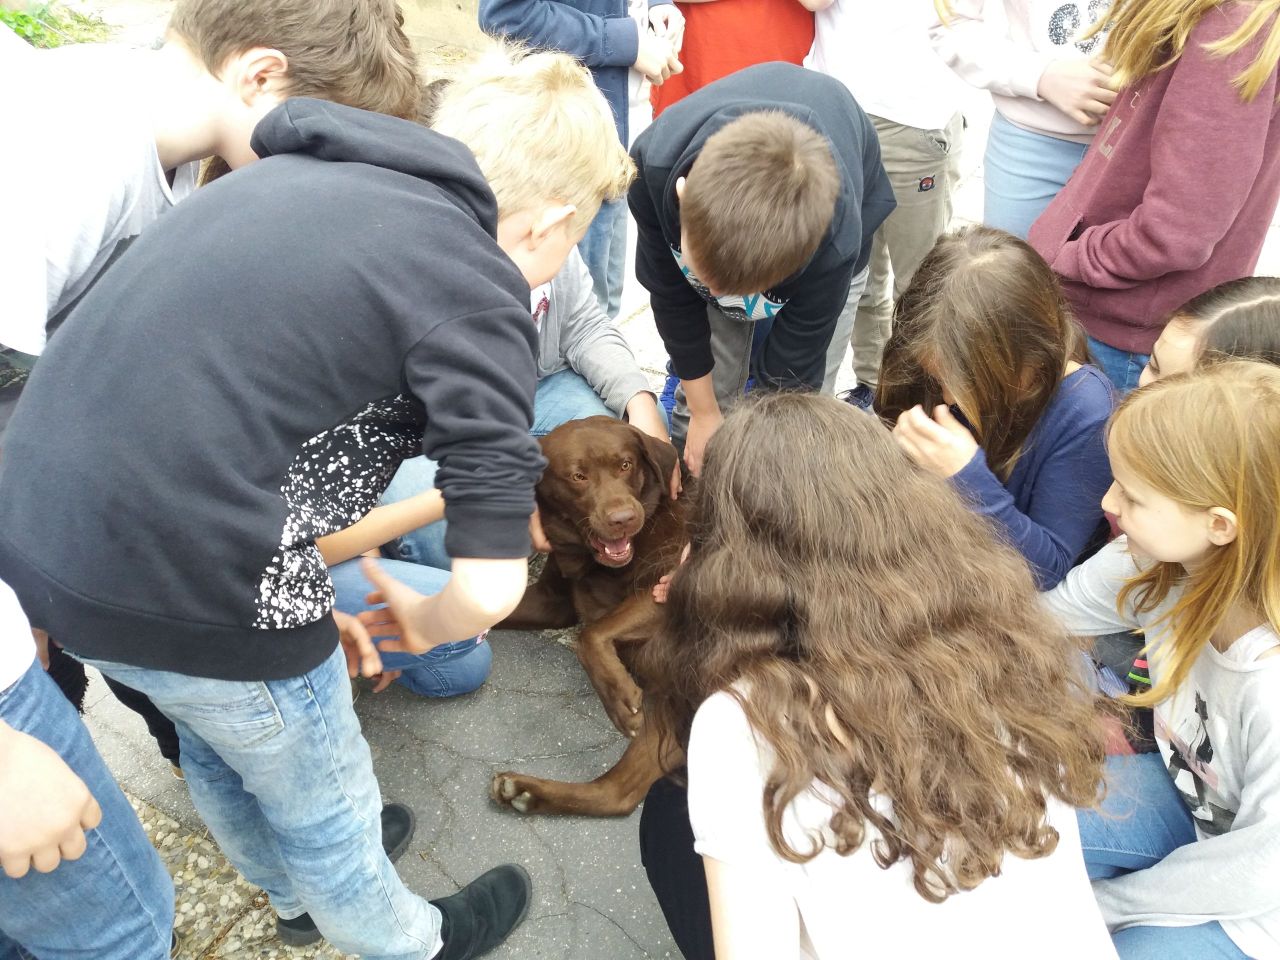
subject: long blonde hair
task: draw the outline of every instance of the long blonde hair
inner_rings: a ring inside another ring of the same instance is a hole
[[[1224,4],[1224,0],[1117,0],[1087,35],[1110,29],[1103,55],[1115,68],[1113,79],[1118,88],[1126,87],[1173,64],[1183,53],[1191,33],[1203,17]],[[1244,100],[1249,101],[1258,95],[1280,62],[1280,0],[1258,0],[1236,32],[1205,46],[1211,55],[1226,58],[1251,45],[1259,34],[1266,34],[1253,61],[1232,79]]]
[[[1132,599],[1139,611],[1155,610],[1177,586],[1182,593],[1163,618],[1173,640],[1152,651],[1160,668],[1158,684],[1129,701],[1136,706],[1151,706],[1167,699],[1183,682],[1196,659],[1235,605],[1242,605],[1258,613],[1280,634],[1280,368],[1254,361],[1227,361],[1187,374],[1162,379],[1130,395],[1115,412],[1107,439],[1111,454],[1149,486],[1191,511],[1205,511],[1217,506],[1234,512],[1239,530],[1233,542],[1216,548],[1190,572],[1178,563],[1155,563],[1125,584],[1116,601],[1121,609]]]

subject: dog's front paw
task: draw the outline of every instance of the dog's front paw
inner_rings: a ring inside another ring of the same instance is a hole
[[[538,805],[538,799],[527,778],[512,772],[504,772],[495,775],[491,781],[490,790],[491,799],[501,806],[508,807],[520,813],[536,812]]]
[[[629,737],[636,737],[643,722],[642,705],[642,692],[628,676],[607,683],[599,692],[600,698],[611,721],[620,732]]]

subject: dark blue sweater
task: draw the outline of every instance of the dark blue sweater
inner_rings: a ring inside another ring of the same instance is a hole
[[[612,108],[622,145],[629,146],[628,115],[628,70],[635,63],[639,45],[639,26],[628,14],[628,0],[479,0],[479,25],[486,32],[524,41],[533,47],[562,51],[582,61],[591,71],[597,85]],[[668,0],[650,0],[650,7],[672,2]]]
[[[1064,578],[1090,540],[1103,517],[1101,500],[1112,481],[1104,440],[1105,424],[1113,408],[1113,391],[1106,377],[1094,366],[1084,366],[1064,379],[1032,432],[1007,482],[1003,484],[990,470],[982,450],[951,480],[978,512],[988,517],[1003,530],[1006,540],[1026,557],[1042,590],[1050,589]]]

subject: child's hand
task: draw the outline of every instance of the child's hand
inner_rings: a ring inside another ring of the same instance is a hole
[[[686,543],[682,551],[677,569],[661,577],[657,584],[652,588],[652,594],[654,601],[661,604],[667,602],[671,581],[680,566],[684,564],[690,554],[690,544]]]
[[[661,85],[668,77],[683,72],[683,67],[678,58],[670,38],[658,35],[647,29],[640,29],[638,51],[634,65],[635,69],[643,74],[654,86]]]
[[[382,672],[382,666],[378,651],[363,623],[355,617],[334,609],[332,613],[339,630],[339,639],[346,657],[349,677],[357,676],[374,677]]]
[[[685,441],[684,456],[685,462],[693,476],[698,477],[702,471],[706,446],[712,436],[723,421],[723,414],[717,411],[691,415]]]
[[[917,465],[944,479],[954,476],[970,462],[979,448],[970,431],[954,417],[946,405],[936,406],[932,420],[920,405],[901,413],[892,434],[903,449]]]
[[[360,623],[372,636],[380,638],[378,648],[391,652],[424,653],[433,645],[413,627],[416,617],[415,612],[428,598],[389,575],[374,561],[367,558],[361,561],[362,571],[374,588],[365,598],[367,603],[380,606],[359,614]],[[367,675],[372,676],[381,672],[381,662],[378,669]]]
[[[84,854],[87,846],[85,831],[99,827],[103,812],[86,785],[57,753],[42,742],[0,722],[0,868],[11,878],[22,878],[32,868],[42,873],[50,873],[64,860],[76,860]]]
[[[549,554],[553,549],[552,545],[546,535],[540,519],[540,510],[536,505],[534,511],[530,516],[529,529],[531,541],[533,549],[542,554]]]
[[[1054,60],[1047,65],[1039,80],[1037,91],[1040,97],[1049,102],[1080,124],[1088,126],[1096,125],[1107,112],[1118,94],[1109,84],[1114,68],[1099,56],[1089,60]]]
[[[648,22],[649,26],[657,36],[667,38],[671,43],[673,53],[677,55],[681,52],[685,26],[685,17],[674,3],[670,3],[648,8]]]

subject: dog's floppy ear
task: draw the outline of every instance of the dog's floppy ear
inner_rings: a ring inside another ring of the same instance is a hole
[[[659,440],[634,427],[641,444],[641,452],[645,462],[653,476],[657,486],[665,496],[669,496],[671,478],[678,462],[678,453],[671,443]]]

